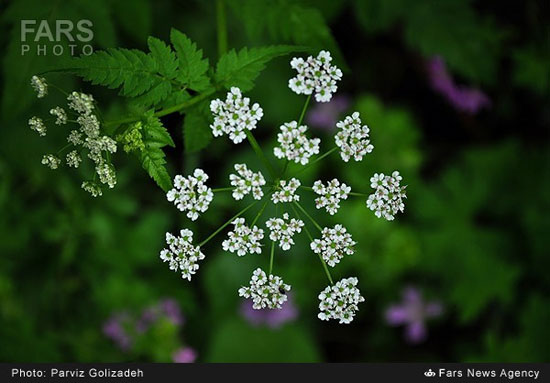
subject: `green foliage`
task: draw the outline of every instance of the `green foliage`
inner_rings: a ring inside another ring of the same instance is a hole
[[[513,54],[514,66],[514,71],[513,78],[515,83],[521,86],[529,88],[541,95],[548,95],[550,91],[550,54],[548,50],[543,47],[528,46],[517,49]]]
[[[210,127],[210,123],[209,102],[204,102],[188,111],[185,116],[183,126],[184,140],[185,150],[188,152],[196,152],[206,147],[212,140],[212,133]]]
[[[165,192],[172,188],[172,180],[166,168],[165,154],[161,149],[166,146],[170,146],[174,147],[175,145],[167,130],[162,124],[159,118],[155,117],[150,111],[143,119],[143,137],[144,149],[139,152],[139,155],[142,166],[147,172]]]
[[[215,79],[218,84],[228,89],[234,86],[238,87],[244,92],[248,91],[254,87],[254,81],[269,61],[279,56],[282,56],[293,52],[305,50],[300,47],[284,45],[257,48],[253,48],[249,49],[245,47],[238,52],[233,49],[221,57],[216,67]]]
[[[179,64],[180,72],[178,78],[182,82],[186,83],[188,88],[199,92],[205,90],[210,87],[210,80],[206,74],[209,68],[209,64],[208,59],[203,58],[202,50],[198,49],[195,43],[192,42],[186,35],[175,29],[171,29],[171,41],[176,51]]]

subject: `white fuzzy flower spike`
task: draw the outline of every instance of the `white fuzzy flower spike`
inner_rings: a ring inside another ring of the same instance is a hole
[[[290,291],[291,285],[285,284],[281,277],[270,274],[268,277],[262,269],[258,268],[254,271],[248,287],[243,286],[239,290],[239,296],[252,299],[254,309],[261,309],[265,308],[274,309],[280,309],[282,304],[287,301],[287,297],[286,292]]]
[[[297,75],[293,78],[289,80],[289,88],[297,94],[303,94],[310,95],[315,92],[315,98],[317,102],[329,102],[334,94],[337,90],[336,82],[342,79],[342,73],[340,69],[331,64],[332,58],[329,52],[325,51],[321,51],[316,58],[309,56],[305,61],[301,58],[293,58],[291,61],[291,67],[297,71]]]
[[[274,155],[280,159],[284,158],[290,161],[304,165],[308,163],[311,156],[319,153],[320,138],[316,138],[308,139],[305,134],[307,130],[307,126],[304,125],[298,126],[296,121],[290,121],[292,122],[284,123],[280,128],[281,132],[278,133],[277,140],[279,142],[279,146],[274,148]]]
[[[357,287],[358,279],[354,277],[346,278],[339,281],[334,285],[326,287],[318,296],[320,301],[318,318],[327,321],[331,319],[339,320],[339,324],[348,324],[352,322],[357,311],[359,303],[364,302],[364,298],[360,295],[360,291]]]
[[[198,261],[202,260],[206,257],[201,251],[199,246],[195,246],[192,244],[193,236],[193,232],[187,229],[180,230],[180,236],[175,236],[170,233],[166,233],[166,240],[168,247],[162,250],[160,254],[161,261],[169,263],[170,270],[176,271],[180,271],[183,279],[191,280],[192,275],[194,275],[199,268]]]
[[[168,201],[173,202],[178,209],[183,212],[187,211],[187,217],[194,221],[199,217],[199,213],[203,213],[207,211],[210,204],[213,198],[213,194],[212,189],[206,186],[205,183],[208,179],[208,175],[201,169],[196,168],[192,176],[184,177],[178,174],[174,179],[174,188],[167,193],[167,197]]]
[[[316,208],[318,209],[325,208],[329,214],[334,215],[340,207],[340,201],[343,199],[347,199],[348,195],[351,191],[350,187],[336,179],[331,180],[333,181],[328,182],[326,186],[319,180],[315,181],[312,190],[321,197],[315,198]]]
[[[351,234],[347,232],[346,228],[339,224],[338,224],[331,228],[325,227],[322,231],[322,235],[321,239],[314,239],[310,246],[314,253],[320,254],[323,259],[329,266],[334,267],[346,255],[353,255],[355,251],[354,247],[356,243],[352,239]]]
[[[374,147],[370,142],[369,135],[369,129],[367,125],[362,125],[359,112],[354,112],[351,116],[347,116],[343,121],[339,121],[336,125],[339,130],[335,136],[335,140],[336,146],[340,148],[340,154],[343,161],[347,162],[352,158],[356,161],[361,161],[366,154],[371,153]]]
[[[398,171],[394,171],[391,176],[385,175],[383,173],[377,174],[370,178],[371,186],[376,191],[368,197],[366,204],[369,209],[375,212],[375,215],[380,218],[382,217],[389,221],[394,220],[396,213],[404,211],[404,203],[403,201],[406,197],[406,186],[401,186],[399,181],[403,180]]]
[[[266,226],[270,229],[270,240],[279,242],[279,245],[282,250],[289,250],[292,245],[294,245],[293,237],[295,233],[300,233],[304,225],[304,221],[294,218],[290,219],[288,213],[284,213],[282,218],[271,218],[266,222]]]
[[[228,233],[228,239],[224,240],[222,244],[223,250],[233,253],[237,253],[238,256],[243,256],[247,254],[254,254],[252,253],[261,254],[261,244],[260,242],[264,236],[263,230],[257,227],[258,226],[248,227],[245,223],[245,218],[237,218],[231,223],[234,225],[234,229]]]
[[[266,183],[266,182],[261,172],[255,173],[248,169],[245,164],[235,164],[234,167],[238,174],[231,174],[229,177],[231,184],[234,188],[232,195],[235,200],[241,200],[246,195],[252,192],[253,199],[260,200],[264,194],[262,188]]]
[[[255,103],[250,107],[250,99],[246,97],[243,98],[240,89],[236,87],[232,87],[225,101],[218,99],[212,100],[210,104],[210,109],[214,117],[214,122],[210,126],[215,137],[221,136],[225,134],[236,144],[242,142],[246,137],[246,130],[251,130],[255,129],[258,122],[263,116],[263,111],[259,104]]]

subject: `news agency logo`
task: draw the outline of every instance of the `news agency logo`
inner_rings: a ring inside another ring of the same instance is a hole
[[[20,22],[21,42],[21,47],[20,51],[22,56],[28,54],[40,56],[46,56],[52,54],[55,56],[60,56],[67,53],[72,56],[79,55],[91,55],[93,52],[93,47],[89,43],[94,38],[93,25],[92,20],[80,20],[75,23],[71,20],[57,20],[50,22],[47,20],[39,20],[25,19]]]
[[[430,369],[424,372],[424,376],[429,377],[435,377],[436,373],[430,368]]]

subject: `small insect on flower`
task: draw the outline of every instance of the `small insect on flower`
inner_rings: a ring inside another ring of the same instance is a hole
[[[322,231],[322,238],[313,240],[310,245],[310,246],[314,253],[320,254],[323,259],[329,266],[334,267],[346,255],[353,255],[355,251],[354,247],[356,243],[352,239],[351,234],[347,232],[346,228],[339,224],[338,224],[331,228],[325,227]]]
[[[37,93],[37,98],[42,98],[48,94],[48,85],[45,79],[45,78],[34,75],[31,79],[31,85],[33,88]]]
[[[264,195],[262,188],[266,183],[265,179],[260,172],[255,173],[247,168],[246,164],[235,164],[234,167],[238,174],[230,174],[229,178],[231,183],[235,188],[233,191],[232,195],[235,200],[241,200],[246,195],[252,192],[253,199],[260,200]]]
[[[368,197],[366,204],[369,209],[375,212],[375,215],[380,218],[382,217],[387,220],[390,221],[394,219],[394,215],[404,211],[404,203],[403,201],[406,197],[406,186],[401,186],[399,181],[403,180],[398,171],[394,171],[391,176],[384,175],[383,173],[377,174],[370,178],[371,186],[376,191]]]
[[[334,215],[340,207],[340,201],[348,198],[348,195],[351,191],[351,187],[339,182],[336,178],[329,182],[328,182],[326,186],[319,180],[315,181],[312,189],[317,194],[321,196],[315,199],[316,207],[318,209],[324,208],[329,214]]]
[[[55,125],[63,125],[67,123],[67,119],[68,119],[67,115],[64,109],[60,107],[56,107],[56,108],[51,109],[49,113],[54,116],[56,117]]]
[[[233,253],[237,253],[238,256],[243,256],[247,254],[261,254],[261,245],[260,241],[264,238],[264,231],[256,226],[249,227],[245,223],[245,218],[237,218],[231,223],[234,225],[234,229],[228,233],[228,239],[224,240],[222,244],[223,250]]]
[[[351,116],[347,116],[343,121],[339,121],[336,125],[339,130],[335,137],[336,146],[340,148],[340,154],[343,161],[347,162],[352,158],[356,161],[361,161],[366,153],[371,153],[374,147],[370,142],[369,135],[369,129],[367,125],[362,125],[359,112],[354,112]]]
[[[53,170],[57,169],[61,163],[61,160],[56,156],[51,154],[47,154],[43,156],[41,163],[46,166]]]
[[[239,296],[252,299],[254,309],[261,309],[265,308],[274,309],[280,309],[283,303],[287,301],[288,298],[286,292],[290,291],[291,286],[287,284],[278,276],[271,274],[268,277],[262,269],[258,268],[254,272],[247,288],[244,286],[239,289]]]
[[[187,217],[193,221],[194,221],[199,217],[199,213],[203,213],[207,211],[210,204],[213,198],[213,193],[211,188],[207,187],[205,183],[209,177],[202,169],[197,168],[194,171],[192,176],[184,177],[181,175],[177,175],[174,179],[174,188],[167,193],[167,197],[168,201],[173,202],[178,209],[183,212],[187,211]]]
[[[349,277],[341,280],[332,286],[328,286],[320,293],[318,297],[320,301],[318,318],[322,320],[327,320],[334,319],[339,320],[339,324],[348,324],[352,322],[357,311],[359,303],[364,302],[364,298],[360,294],[360,290],[356,287],[359,280],[355,277]]]
[[[190,281],[193,274],[195,274],[199,267],[198,261],[202,260],[206,257],[200,250],[200,246],[192,246],[193,235],[192,231],[187,229],[180,230],[180,236],[175,236],[170,233],[166,233],[166,241],[168,248],[163,249],[160,254],[160,257],[163,262],[168,262],[170,270],[176,271],[181,271],[182,278]]]
[[[308,139],[305,134],[308,128],[304,125],[298,126],[296,121],[292,121],[284,124],[280,128],[281,132],[278,133],[277,140],[280,145],[274,148],[274,155],[280,159],[284,158],[290,161],[304,165],[308,163],[311,156],[319,153],[320,138],[316,138]]]
[[[35,131],[41,136],[46,136],[47,130],[47,128],[41,118],[34,116],[29,119],[28,123],[30,128]]]
[[[214,117],[214,122],[210,125],[212,132],[215,137],[221,136],[226,133],[233,142],[237,144],[243,141],[246,137],[245,131],[255,129],[257,124],[263,116],[263,111],[259,104],[255,102],[250,108],[250,100],[247,96],[243,98],[240,88],[232,87],[228,93],[225,101],[218,99],[212,100],[210,104],[210,109]]]
[[[269,238],[273,241],[279,241],[279,245],[283,251],[289,250],[294,243],[293,237],[295,233],[300,233],[304,225],[304,221],[294,218],[290,219],[288,213],[284,213],[282,218],[271,218],[266,222],[266,226],[271,230]]]
[[[317,102],[327,102],[331,100],[332,96],[337,90],[336,81],[341,80],[342,76],[341,70],[335,66],[331,64],[332,58],[329,52],[325,51],[321,51],[316,58],[309,56],[305,61],[301,58],[293,58],[291,61],[291,67],[297,71],[297,76],[289,80],[289,88],[297,94],[303,94],[310,95],[315,91],[315,98]]]
[[[301,184],[299,180],[295,178],[291,178],[290,180],[280,180],[279,185],[279,189],[274,192],[271,197],[274,204],[281,203],[287,203],[301,200],[300,197],[296,192],[298,188],[299,188]]]

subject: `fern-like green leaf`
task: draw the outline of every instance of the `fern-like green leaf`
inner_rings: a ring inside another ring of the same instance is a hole
[[[208,59],[203,59],[203,53],[185,34],[173,28],[170,35],[172,44],[176,51],[179,67],[178,79],[183,83],[187,84],[187,88],[197,91],[201,91],[210,87],[210,80],[206,73],[207,73],[209,66]]]
[[[222,85],[228,89],[233,86],[237,86],[243,91],[248,91],[254,87],[254,81],[260,73],[265,67],[266,63],[276,57],[288,54],[292,52],[307,50],[303,47],[284,45],[271,46],[247,49],[246,47],[237,52],[232,50],[222,56],[217,65],[215,77],[218,84]]]
[[[158,67],[158,71],[160,74],[168,79],[172,79],[176,77],[177,72],[178,68],[178,63],[175,55],[171,48],[162,41],[158,39],[153,37],[148,37],[148,45],[151,55]]]

